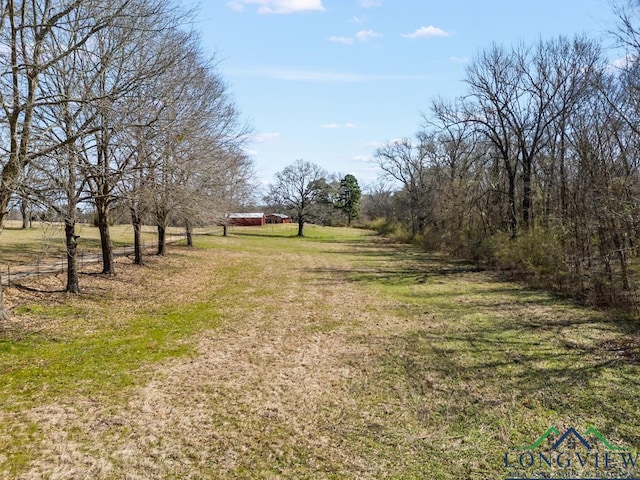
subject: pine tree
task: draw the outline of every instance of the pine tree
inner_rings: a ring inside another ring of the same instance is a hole
[[[348,173],[340,182],[339,193],[338,192],[337,206],[347,217],[347,225],[350,226],[352,220],[358,218],[360,208],[361,190],[358,184],[356,177]]]

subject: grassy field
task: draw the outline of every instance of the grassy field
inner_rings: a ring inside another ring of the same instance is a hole
[[[505,452],[531,444],[552,425],[563,431],[571,425],[582,433],[592,424],[614,445],[640,447],[640,338],[636,318],[590,309],[498,279],[467,264],[385,241],[361,230],[307,227],[307,238],[295,238],[287,228],[235,228],[229,237],[197,237],[195,249],[172,247],[169,258],[150,258],[145,267],[135,267],[120,258],[115,277],[82,275],[83,295],[6,290],[7,302],[14,306],[14,316],[0,327],[0,478],[5,479],[218,479],[500,479],[513,475],[504,465]]]
[[[64,224],[57,223],[34,222],[32,229],[21,229],[21,222],[12,221],[6,224],[0,235],[0,263],[32,262],[36,259],[49,258],[64,255],[65,249],[65,239]],[[95,253],[100,251],[100,238],[98,228],[87,224],[78,224],[75,229],[78,236],[79,253]],[[113,243],[115,248],[133,244],[133,227],[129,225],[115,225],[110,228]],[[143,241],[149,243],[157,241],[157,229],[152,226],[143,226]],[[170,227],[168,233],[182,234],[184,229]]]

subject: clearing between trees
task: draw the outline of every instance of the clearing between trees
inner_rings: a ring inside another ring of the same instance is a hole
[[[305,239],[295,237],[283,227],[239,228],[229,237],[197,237],[195,249],[172,247],[168,258],[149,258],[143,268],[121,259],[115,276],[82,275],[83,295],[6,290],[6,300],[13,308],[13,318],[0,326],[0,479],[156,479],[180,478],[395,479],[504,478],[511,474],[504,466],[505,451],[531,444],[550,427],[595,427],[613,443],[640,447],[637,395],[640,359],[638,324],[634,318],[590,309],[498,279],[467,264],[388,242],[366,231],[308,226]],[[54,290],[61,280],[53,277],[32,286]]]

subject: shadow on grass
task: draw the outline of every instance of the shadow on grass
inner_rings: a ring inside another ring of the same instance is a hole
[[[291,234],[286,232],[278,231],[269,232],[263,231],[253,233],[244,231],[239,232],[229,231],[228,236],[250,237],[255,238],[263,237],[280,238],[289,238],[293,239],[300,238],[306,238],[304,237],[298,237],[296,233]]]
[[[64,293],[67,291],[64,289],[43,289],[27,286],[16,282],[12,282],[11,286],[19,290],[27,292],[36,293]]]
[[[310,241],[322,243],[341,244],[349,244],[358,245],[362,240],[360,241],[348,238],[345,239],[344,236],[338,235],[332,236],[325,233],[318,235],[314,235],[312,232],[301,237],[297,235],[297,229],[295,232],[291,233],[280,231],[267,231],[261,230],[254,232],[241,231],[239,232],[230,232],[229,236],[233,237],[234,236],[256,238],[264,237],[271,238],[283,238],[302,242],[306,241]]]
[[[506,415],[523,423],[516,428],[521,432],[534,417],[543,425],[551,419],[574,418],[587,419],[605,429],[616,429],[626,443],[640,446],[640,423],[631,399],[637,397],[640,369],[640,321],[636,316],[604,310],[590,309],[559,296],[506,281],[471,264],[439,255],[424,253],[415,248],[383,242],[355,242],[343,253],[350,256],[351,265],[319,268],[314,271],[318,282],[335,282],[336,277],[371,289],[378,294],[393,300],[390,314],[408,316],[420,326],[409,332],[386,336],[359,336],[359,342],[375,349],[379,375],[395,379],[390,389],[399,388],[397,382],[403,382],[418,402],[429,406],[455,431],[472,431],[478,428],[478,422],[497,428]]]

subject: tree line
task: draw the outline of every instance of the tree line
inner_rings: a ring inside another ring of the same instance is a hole
[[[620,26],[612,33],[625,52],[624,58],[612,65],[604,55],[602,43],[586,36],[563,37],[510,46],[493,44],[480,51],[466,67],[466,93],[458,99],[434,98],[415,137],[391,141],[376,150],[374,157],[386,180],[398,187],[388,189],[383,182],[366,195],[363,208],[367,216],[383,218],[376,223],[380,229],[402,229],[406,238],[433,249],[444,248],[454,254],[499,268],[537,284],[576,296],[585,301],[606,304],[635,303],[636,289],[634,274],[640,240],[640,130],[640,7],[634,2],[616,8]]]
[[[143,221],[151,217],[158,230],[158,254],[165,254],[165,230],[170,223],[180,221],[189,235],[194,225],[212,221],[213,212],[224,212],[248,194],[253,167],[242,147],[250,130],[240,121],[239,113],[217,68],[216,59],[205,56],[198,35],[189,27],[194,13],[169,0],[6,0],[0,13],[0,104],[2,108],[0,128],[0,225],[14,202],[20,203],[24,216],[35,210],[54,212],[65,227],[67,259],[67,292],[79,293],[76,226],[80,207],[87,205],[94,207],[101,239],[103,274],[114,273],[113,251],[109,234],[109,215],[115,206],[129,210],[134,232],[135,263],[142,264],[140,229]]]

